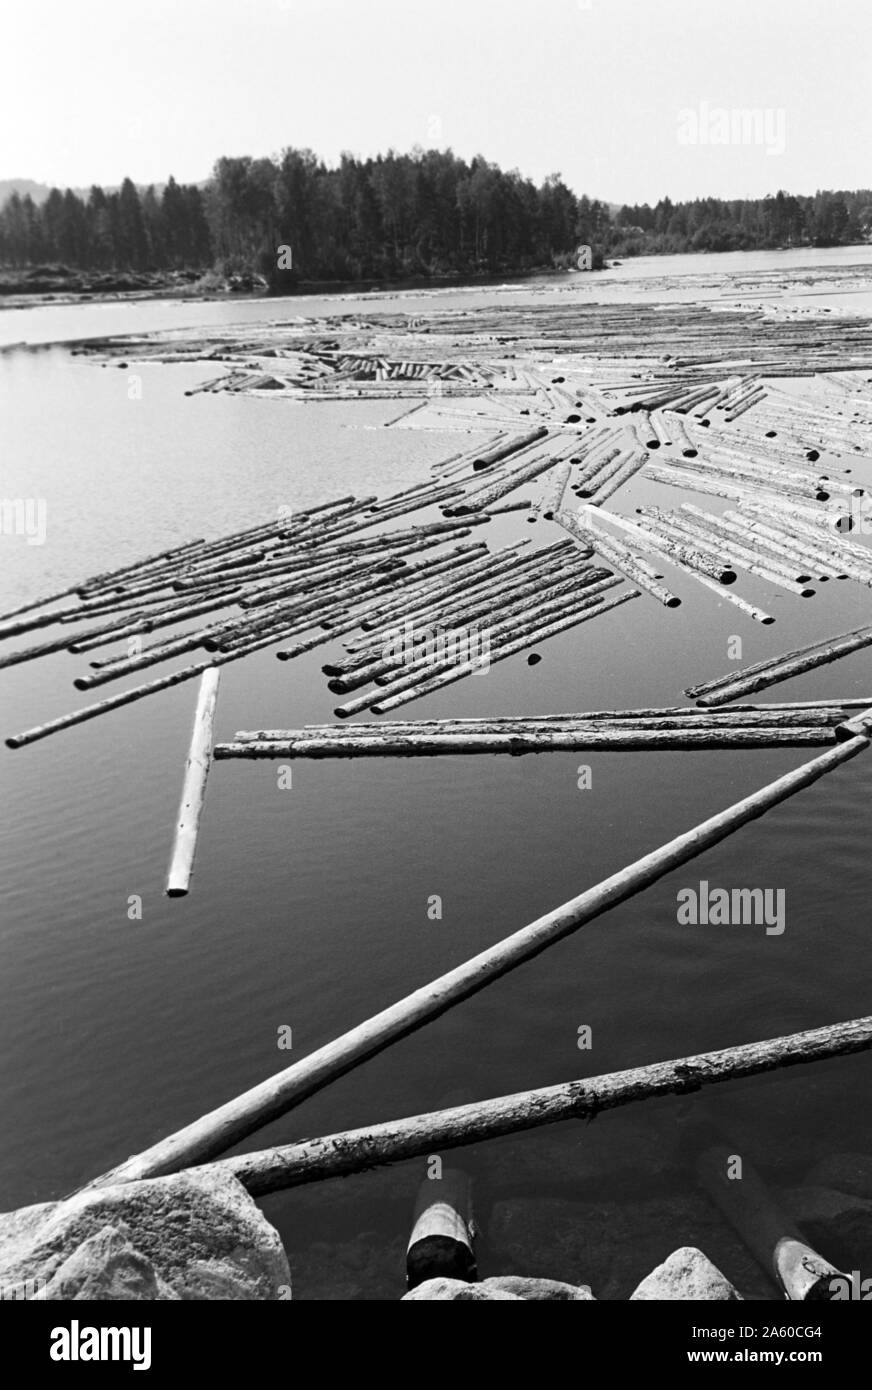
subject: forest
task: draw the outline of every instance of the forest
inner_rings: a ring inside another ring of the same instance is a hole
[[[206,277],[259,277],[279,293],[301,283],[519,274],[574,266],[579,244],[592,247],[594,269],[611,259],[659,253],[856,244],[872,238],[872,191],[820,191],[804,197],[780,192],[759,200],[702,199],[618,207],[571,191],[557,172],[538,185],[515,170],[507,172],[478,155],[469,163],[449,151],[421,150],[360,160],[347,153],[331,168],[309,150],[287,149],[275,158],[219,158],[206,184],[138,187],[127,177],[116,191],[93,186],[87,194],[54,188],[41,201],[14,191],[0,209],[0,265],[17,270],[57,265],[89,272],[197,272]]]

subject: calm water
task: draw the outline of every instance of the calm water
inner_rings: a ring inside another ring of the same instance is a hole
[[[2,898],[0,1203],[5,1209],[57,1196],[287,1064],[276,1030],[290,1023],[296,1058],[804,759],[802,750],[296,763],[292,790],[279,790],[274,763],[218,763],[212,773],[191,897],[167,901],[163,885],[196,691],[189,684],[14,753],[3,748]],[[254,1147],[870,1013],[868,813],[872,760],[861,757],[730,840],[346,1077],[256,1137]],[[426,476],[431,461],[458,449],[457,434],[368,429],[396,413],[395,402],[307,407],[267,400],[183,394],[215,368],[147,366],[142,401],[127,400],[127,375],[48,348],[0,358],[3,496],[47,499],[47,544],[3,535],[2,609],[186,538],[215,535],[344,492],[386,492]],[[668,1250],[698,1239],[747,1290],[753,1277],[724,1228],[694,1229],[693,1160],[682,1138],[700,1100],[653,1104],[459,1154],[477,1179],[483,1262],[504,1271],[510,1260],[488,1244],[493,1206],[534,1194],[562,1204],[585,1233],[577,1276],[625,1295]],[[685,605],[669,612],[647,597],[547,644],[536,668],[519,656],[407,709],[411,718],[676,703],[683,685],[722,672],[730,634],[742,633],[746,662],[868,621],[868,593],[853,583],[828,583],[806,604],[743,579],[741,592],[779,617],[773,628],[755,626],[708,592],[669,576]],[[422,1162],[270,1199],[266,1208],[286,1238],[299,1296],[399,1295],[411,1200],[424,1171]],[[872,1139],[872,1071],[863,1057],[716,1090],[703,1104],[776,1189],[800,1181],[816,1158],[835,1149],[867,1151]],[[270,303],[97,305],[0,313],[0,336],[36,342],[158,327],[349,311],[334,299],[290,306]],[[216,732],[329,720],[334,701],[319,670],[329,646],[288,665],[263,652],[224,671]],[[678,927],[675,892],[704,878],[714,885],[786,888],[788,929]],[[4,735],[88,702],[71,684],[85,660],[63,654],[1,673]],[[777,688],[770,699],[872,695],[872,656],[866,651]],[[758,257],[675,257],[675,275],[768,266],[775,262]],[[519,1219],[513,1268],[534,1273],[547,1235]],[[523,300],[519,290],[445,295],[445,303]],[[665,491],[637,482],[622,495],[625,512]],[[610,273],[618,280],[670,271],[663,258]],[[491,545],[520,533],[511,515],[489,528]],[[820,255],[821,263],[872,261],[854,248]],[[579,762],[593,766],[593,789],[577,789]],[[593,1026],[593,1051],[577,1050],[579,1025]],[[127,920],[129,895],[142,895],[142,922]],[[428,920],[428,897],[442,895],[443,921]]]

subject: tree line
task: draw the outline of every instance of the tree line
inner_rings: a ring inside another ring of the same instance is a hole
[[[140,191],[128,177],[115,192],[93,186],[87,196],[53,188],[42,203],[14,192],[0,210],[0,263],[18,269],[57,263],[84,271],[214,271],[223,276],[260,274],[277,290],[305,280],[347,281],[516,273],[573,265],[579,244],[592,246],[596,266],[606,257],[669,252],[851,244],[872,236],[872,192],[820,192],[806,198],[785,194],[754,200],[703,199],[611,208],[600,200],[574,194],[556,173],[538,185],[515,170],[506,172],[478,155],[469,163],[449,151],[421,150],[361,160],[346,154],[331,168],[310,151],[288,148],[275,158],[220,158],[205,186],[177,184],[172,177],[159,192],[152,186]]]

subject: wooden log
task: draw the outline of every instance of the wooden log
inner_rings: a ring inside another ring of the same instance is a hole
[[[425,734],[529,731],[555,729],[611,728],[754,727],[826,726],[835,728],[836,736],[850,718],[850,710],[858,709],[865,720],[870,701],[861,699],[854,701],[797,702],[788,704],[736,705],[726,710],[707,710],[687,706],[619,711],[601,711],[540,715],[438,718],[434,719],[364,721],[343,726],[333,724],[307,725],[297,729],[265,729],[236,731],[235,741],[296,744],[308,740],[337,738],[347,742],[359,736],[420,733]]]
[[[456,650],[446,659],[425,660],[411,664],[403,676],[393,679],[380,690],[371,691],[336,708],[333,712],[341,719],[370,707],[379,712],[413,700],[475,672],[487,669],[498,661],[600,613],[636,595],[635,591],[607,603],[599,598],[600,590],[620,583],[614,576],[587,586],[580,597],[573,591],[576,581],[571,581],[555,600],[512,613],[510,622],[503,621],[498,627],[487,630],[488,647],[471,660],[458,660]]]
[[[531,445],[547,437],[549,431],[547,426],[541,425],[531,430],[474,457],[472,463],[473,471],[478,472],[517,453]]]
[[[821,580],[837,577],[848,577],[834,568],[832,560],[810,547],[803,548],[800,543],[791,543],[786,535],[738,511],[729,510],[723,513],[724,521],[736,527],[746,538],[750,546],[759,546],[764,557],[773,556],[783,564],[791,566],[795,569],[798,578],[810,580],[815,572]]]
[[[586,548],[591,548],[612,566],[667,607],[674,608],[680,605],[681,600],[651,577],[639,563],[639,557],[628,547],[611,537],[605,535],[600,527],[589,524],[585,526],[575,517],[564,511],[554,519]],[[591,523],[591,517],[586,512],[584,521]]]
[[[789,515],[791,534],[800,543],[807,543],[825,557],[829,557],[836,566],[858,578],[863,575],[863,583],[870,567],[870,551],[849,541],[841,532],[835,533],[796,512]],[[763,519],[771,524],[772,516],[769,510],[760,506],[755,499],[748,498],[741,501],[740,505],[742,512]]]
[[[170,688],[201,675],[211,667],[222,665],[274,644],[276,637],[266,634],[252,639],[245,647],[228,654],[214,654],[209,660],[196,663],[144,684],[119,693],[88,706],[6,738],[6,746],[13,749],[21,748],[55,733],[74,726],[148,696]]]
[[[337,735],[320,739],[309,737],[289,742],[251,740],[216,744],[215,759],[326,758],[450,756],[477,754],[506,754],[514,756],[550,751],[631,751],[700,750],[818,746],[836,743],[833,727],[797,727],[711,728],[686,727],[666,730],[611,728],[550,731],[524,731],[444,734],[374,735],[344,739]]]
[[[608,577],[611,584],[615,582],[606,571],[582,570],[569,566],[559,572],[562,582],[549,584],[544,572],[524,570],[501,576],[497,584],[480,589],[470,598],[468,594],[458,596],[456,600],[428,611],[407,617],[405,631],[410,641],[414,639],[414,627],[426,635],[434,626],[443,631],[476,622],[483,617],[496,619],[498,624],[490,629],[491,636],[502,630],[508,618],[517,615],[521,621],[529,610],[527,600],[535,596],[537,612],[550,611],[548,600],[583,587],[594,593],[597,582]],[[406,667],[407,673],[433,666],[427,657],[411,662],[410,654],[398,640],[404,635],[395,626],[386,632],[378,650],[367,653],[368,659],[342,671],[328,682],[328,688],[335,693],[346,693],[399,668]]]
[[[468,493],[461,499],[444,509],[448,516],[462,516],[483,510],[494,502],[553,467],[558,460],[550,457],[539,458],[515,470],[510,474],[484,488]]]
[[[758,674],[750,675],[738,673],[732,681],[709,693],[700,696],[697,702],[705,707],[716,706],[792,678],[807,671],[832,662],[852,652],[872,645],[872,627],[858,633],[845,635],[832,640],[812,653],[773,665]]]
[[[624,531],[644,549],[665,556],[668,560],[680,562],[683,567],[698,571],[716,581],[718,585],[729,585],[735,582],[737,575],[724,561],[712,559],[710,555],[673,539],[670,535],[651,528],[642,528],[624,517],[610,512],[602,514],[611,524]]]
[[[413,1228],[406,1251],[407,1286],[410,1290],[432,1278],[445,1278],[473,1282],[478,1276],[472,1236],[472,1209],[469,1177],[463,1170],[444,1168],[437,1179],[425,1178],[419,1189],[415,1204]]]
[[[658,533],[667,535],[677,543],[694,548],[710,557],[711,563],[723,565],[725,551],[730,557],[732,567],[756,574],[795,593],[797,584],[807,584],[812,577],[804,572],[808,567],[799,556],[793,556],[795,579],[786,580],[782,573],[770,570],[765,562],[769,558],[782,563],[786,557],[774,553],[770,556],[761,548],[757,559],[757,549],[736,538],[735,534],[727,535],[708,529],[705,523],[683,512],[668,513],[657,507],[647,507],[638,509],[647,524]]]
[[[643,468],[648,459],[648,454],[644,452],[627,458],[606,480],[597,483],[590,499],[592,505],[600,506]]]
[[[360,609],[363,636],[348,645],[351,650],[360,649],[368,651],[383,640],[386,633],[392,630],[397,620],[438,611],[444,601],[462,592],[483,594],[502,576],[525,572],[529,569],[534,557],[520,557],[513,552],[530,543],[527,537],[492,555],[488,555],[465,565],[460,576],[450,575],[448,584],[439,579],[423,586],[412,585],[395,600]]]
[[[872,1045],[872,1016],[787,1035],[498,1097],[218,1160],[215,1167],[236,1177],[254,1197],[365,1170],[570,1120],[592,1120],[602,1112],[667,1094],[685,1095],[715,1084],[868,1051]]]
[[[807,584],[797,580],[795,572],[772,557],[766,557],[764,562],[758,558],[758,552],[750,548],[740,537],[740,533],[732,529],[718,517],[700,510],[688,503],[681,503],[682,525],[687,532],[700,538],[708,537],[710,542],[715,539],[728,549],[732,566],[743,569],[785,589],[796,597],[805,599],[814,597],[816,591]]]
[[[832,1282],[841,1272],[810,1247],[795,1224],[768,1192],[750,1161],[743,1155],[740,1181],[731,1179],[733,1151],[724,1143],[714,1143],[702,1153],[697,1165],[702,1187],[734,1228],[758,1262],[791,1301],[828,1301],[832,1296]]]
[[[173,897],[186,895],[189,889],[204,802],[208,774],[212,753],[214,719],[217,703],[221,668],[211,668],[203,673],[201,679],[174,838],[166,885],[166,895]]]
[[[602,483],[635,455],[635,448],[627,448],[620,443],[613,443],[605,452],[586,461],[572,488],[580,497],[590,497]]]
[[[552,479],[551,484],[543,504],[542,513],[545,519],[551,520],[561,508],[563,498],[569,479],[571,471],[571,465],[567,462],[558,467]]]
[[[816,653],[827,646],[829,638],[822,641],[808,644],[774,656],[765,658],[754,664],[741,668],[738,672],[734,670],[723,675],[685,688],[683,693],[689,698],[696,699],[733,684],[735,680],[766,672],[809,654]],[[842,637],[860,635],[869,631],[869,627],[862,627],[841,635]],[[782,705],[781,708],[800,707],[795,704],[791,706]]]
[[[527,632],[511,641],[498,640],[497,650],[491,650],[488,659],[491,666],[502,660],[579,624],[597,617],[639,596],[638,590],[629,590],[610,599],[598,600],[591,604],[589,599],[581,602],[561,615]],[[454,682],[480,668],[480,661],[450,667],[409,690],[384,692],[371,707],[379,713],[432,693],[446,685]]]

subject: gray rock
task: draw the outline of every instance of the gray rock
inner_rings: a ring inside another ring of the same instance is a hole
[[[693,1247],[682,1247],[674,1252],[642,1281],[631,1295],[631,1300],[708,1301],[716,1300],[727,1301],[741,1300],[741,1295],[701,1250]]]
[[[445,1278],[437,1278],[422,1283],[405,1295],[401,1301],[523,1301],[518,1295],[496,1288],[488,1288],[483,1284],[473,1284]]]
[[[554,1280],[511,1275],[507,1276],[490,1277],[482,1281],[479,1288],[502,1291],[527,1301],[596,1301],[588,1285],[577,1286]]]
[[[95,1300],[275,1300],[286,1296],[292,1280],[281,1240],[237,1179],[211,1169],[80,1193],[69,1199],[0,1215],[0,1284],[6,1289],[18,1286],[39,1287],[46,1299]]]

